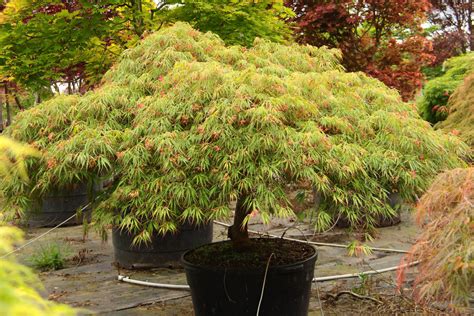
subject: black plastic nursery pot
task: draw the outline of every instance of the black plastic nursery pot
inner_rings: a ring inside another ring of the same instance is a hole
[[[303,260],[290,264],[270,266],[265,275],[266,264],[258,268],[228,268],[209,266],[193,263],[188,260],[191,253],[197,249],[186,252],[181,259],[186,271],[187,281],[191,289],[194,311],[196,316],[224,315],[228,316],[237,315],[242,316],[249,315],[256,316],[262,291],[264,277],[265,285],[258,315],[279,316],[303,316],[308,314],[308,310],[311,291],[311,287],[317,255],[316,249],[308,244],[304,245],[310,248],[309,255]],[[199,247],[203,248],[222,243],[230,243],[230,241],[225,241]],[[215,256],[216,262],[220,260],[219,256]]]
[[[74,184],[59,190],[55,190],[44,196],[41,200],[39,209],[29,212],[27,224],[30,227],[53,227],[59,224],[75,214],[76,212],[89,203],[89,199],[88,188],[86,184],[83,183],[79,184]],[[84,210],[84,211],[63,224],[63,226],[77,225],[82,223],[84,218],[88,215],[88,210]]]
[[[188,250],[212,242],[213,234],[213,225],[212,222],[197,226],[187,223],[179,227],[179,231],[175,233],[168,233],[164,235],[153,235],[151,243],[136,245],[131,245],[135,236],[126,231],[115,228],[112,231],[112,238],[116,264],[122,268],[131,269],[145,269],[161,267],[173,267],[181,265],[180,260],[183,253]]]
[[[376,220],[375,227],[381,228],[384,227],[388,227],[398,225],[401,221],[401,216],[399,208],[403,201],[399,194],[395,192],[389,194],[387,202],[392,209],[396,210],[396,214],[394,216],[390,217],[379,216]],[[351,225],[348,219],[342,216],[341,217],[336,224],[337,227],[342,228],[347,228],[351,226]]]

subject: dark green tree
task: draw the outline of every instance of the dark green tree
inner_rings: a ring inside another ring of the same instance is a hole
[[[162,8],[158,14],[159,18],[162,22],[169,22],[182,21],[190,23],[193,27],[203,32],[210,31],[220,36],[226,44],[251,46],[256,37],[264,38],[276,42],[284,42],[291,38],[291,30],[284,20],[294,16],[293,10],[285,7],[282,0],[259,0],[261,1],[249,0],[238,1],[232,0],[170,0],[161,2]]]

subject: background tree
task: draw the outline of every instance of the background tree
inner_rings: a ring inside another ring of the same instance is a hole
[[[87,1],[78,0],[70,1],[41,1],[29,2],[14,0],[8,2],[0,17],[1,28],[0,45],[0,71],[8,80],[37,91],[43,87],[53,86],[58,94],[60,89],[57,85],[64,82],[66,93],[83,91],[97,82],[100,77],[110,66],[116,57],[131,40],[133,36],[138,40],[143,31],[143,22],[135,22],[141,18],[140,10],[126,4],[118,4],[113,1],[101,3],[97,5]]]
[[[469,50],[474,52],[474,29],[472,16],[474,9],[474,4],[472,0],[430,0],[432,8],[428,16],[429,22],[437,27],[433,35],[434,51],[436,55],[435,65],[441,64],[450,57],[465,53]]]
[[[162,9],[159,14],[161,22],[185,21],[189,23],[199,30],[205,32],[209,31],[219,35],[227,44],[250,46],[256,37],[263,38],[277,42],[282,42],[291,38],[291,31],[284,19],[294,16],[292,11],[284,6],[283,0],[263,0],[259,1],[249,0],[238,1],[232,0],[171,0],[169,1],[162,1]]]
[[[229,43],[250,45],[257,36],[277,41],[283,41],[290,37],[291,32],[282,19],[291,15],[292,11],[283,6],[282,0],[248,1],[183,1],[171,0],[156,3],[150,0],[139,0],[121,1],[111,0],[94,3],[84,0],[27,1],[13,0],[0,8],[0,71],[5,83],[33,91],[37,102],[41,100],[39,91],[52,87],[55,93],[83,92],[93,87],[125,48],[133,47],[137,41],[147,33],[160,28],[164,24],[180,20],[192,22],[199,30],[216,32]]]
[[[465,77],[463,81],[456,89],[450,97],[448,101],[447,108],[449,112],[448,117],[443,121],[435,125],[435,128],[442,129],[446,132],[450,132],[457,135],[467,144],[471,146],[471,159],[474,160],[474,83],[474,70],[469,75]]]
[[[410,99],[421,86],[422,82],[421,66],[431,63],[433,57],[430,53],[431,45],[422,35],[421,24],[425,21],[427,12],[430,6],[428,0],[409,0],[389,1],[367,0],[339,0],[335,1],[319,0],[291,0],[286,3],[296,12],[297,34],[300,42],[307,43],[317,46],[325,45],[341,49],[343,53],[343,65],[350,71],[363,71],[381,80],[389,86],[397,88],[405,99]]]

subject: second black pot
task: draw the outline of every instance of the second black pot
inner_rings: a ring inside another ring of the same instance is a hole
[[[400,223],[401,219],[400,208],[403,202],[401,197],[397,192],[393,192],[388,195],[387,203],[391,208],[395,210],[395,215],[390,217],[386,217],[379,215],[376,219],[374,226],[378,228],[394,226]],[[342,228],[347,228],[351,226],[350,222],[345,216],[341,216],[336,224],[337,227]]]
[[[177,233],[169,233],[161,236],[157,234],[152,236],[152,240],[149,244],[133,245],[132,243],[135,236],[126,231],[122,231],[116,228],[112,229],[112,239],[114,248],[115,262],[121,267],[128,269],[143,269],[161,267],[172,267],[180,265],[180,259],[183,253],[190,249],[212,242],[213,234],[213,223],[211,222],[197,226],[187,223],[182,225]]]
[[[258,269],[226,269],[200,266],[186,260],[187,251],[183,256],[182,260],[186,271],[187,281],[191,289],[194,311],[196,316],[207,316],[216,315],[237,316],[256,315],[262,290],[263,281],[265,273],[265,267]],[[314,254],[305,260],[292,264],[282,266],[270,267],[267,272],[264,292],[259,315],[278,316],[303,316],[307,315],[317,253],[314,247]]]
[[[88,210],[86,210],[74,217],[78,210],[88,204],[90,200],[88,192],[87,184],[83,183],[73,184],[58,190],[53,191],[43,197],[40,202],[39,208],[28,212],[27,221],[27,225],[30,227],[53,227],[72,217],[71,219],[61,226],[77,225],[82,224],[83,220],[88,214]]]

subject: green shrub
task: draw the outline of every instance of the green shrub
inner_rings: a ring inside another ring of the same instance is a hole
[[[454,91],[460,84],[465,76],[470,72],[474,70],[474,53],[470,53],[465,55],[454,57],[446,61],[444,65],[444,71],[442,75],[427,82],[423,89],[423,93],[418,102],[419,111],[421,116],[426,120],[433,124],[443,120],[448,116],[449,111],[447,107],[448,99]]]
[[[43,271],[54,270],[58,270],[64,268],[68,254],[68,251],[64,247],[57,243],[52,243],[42,246],[31,256],[30,261],[31,265],[36,269]]]
[[[284,191],[287,183],[310,184],[320,192],[322,200],[320,212],[343,214],[354,227],[371,228],[377,215],[391,216],[394,211],[384,202],[391,191],[397,191],[408,200],[424,190],[439,171],[464,164],[459,158],[467,148],[459,140],[434,130],[418,116],[414,107],[401,101],[398,94],[381,83],[360,73],[345,73],[339,63],[340,51],[293,44],[287,46],[256,39],[253,47],[225,46],[222,40],[210,33],[202,34],[183,22],[146,37],[138,46],[125,52],[118,63],[105,75],[102,87],[81,97],[74,96],[57,98],[23,113],[7,132],[16,138],[33,144],[43,152],[46,158],[31,164],[32,177],[36,184],[33,188],[5,183],[4,188],[10,202],[20,198],[28,199],[34,191],[46,192],[52,185],[77,179],[113,174],[116,181],[93,214],[94,222],[104,228],[116,225],[137,235],[135,242],[148,241],[151,234],[177,230],[182,221],[202,221],[230,215],[229,202],[243,197],[245,206],[268,220],[271,213],[281,217],[291,214]]]
[[[451,96],[448,102],[449,115],[446,120],[435,125],[435,128],[443,130],[457,135],[474,150],[474,72],[473,74],[468,75]]]

